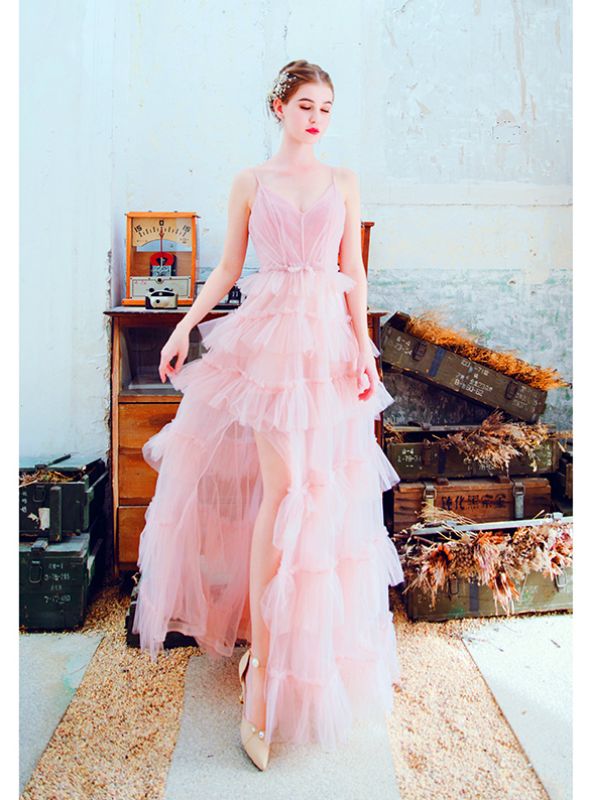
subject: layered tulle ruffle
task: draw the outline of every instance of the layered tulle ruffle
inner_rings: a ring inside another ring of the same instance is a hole
[[[374,437],[374,418],[394,401],[380,381],[369,401],[359,400],[356,367],[358,351],[343,294],[354,282],[340,272],[264,270],[239,281],[248,299],[228,316],[199,325],[207,351],[201,359],[186,364],[170,381],[184,394],[175,417],[143,446],[144,459],[159,473],[155,495],[147,510],[138,563],[142,574],[134,628],[154,659],[168,630],[178,630],[194,637],[210,656],[231,656],[237,637],[250,640],[249,563],[252,529],[263,494],[254,431],[263,433],[288,463],[291,482],[274,522],[273,544],[280,552],[279,568],[264,590],[260,609],[270,635],[266,676],[267,740],[298,743],[317,742],[331,750],[346,738],[355,720],[380,719],[392,709],[392,685],[400,676],[387,588],[404,580],[398,556],[383,524],[382,493],[400,480]]]

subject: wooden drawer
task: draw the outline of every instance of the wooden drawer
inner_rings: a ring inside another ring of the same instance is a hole
[[[140,535],[145,525],[145,516],[147,505],[142,506],[120,506],[117,510],[118,532],[118,537],[117,558],[120,568],[127,569],[135,569],[137,566],[137,561]]]
[[[153,496],[158,474],[143,460],[142,447],[149,438],[156,433],[168,422],[174,418],[178,407],[178,402],[171,403],[119,403],[119,463],[118,478],[119,500],[121,505],[136,505],[147,504]]]

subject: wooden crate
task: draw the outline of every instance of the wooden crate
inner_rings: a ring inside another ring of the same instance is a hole
[[[409,315],[397,311],[384,325],[382,332],[382,360],[392,368],[409,373],[420,379],[489,407],[502,409],[513,417],[529,422],[536,422],[545,409],[547,393],[516,380],[468,358],[458,355],[447,349],[407,333],[405,329],[410,319]]]
[[[445,479],[418,481],[402,481],[393,488],[393,531],[398,532],[408,528],[419,521],[419,513],[424,502],[468,517],[478,522],[497,521],[532,518],[540,512],[547,513],[552,510],[551,488],[550,481],[544,477],[526,477],[508,478],[499,476],[493,478]]]

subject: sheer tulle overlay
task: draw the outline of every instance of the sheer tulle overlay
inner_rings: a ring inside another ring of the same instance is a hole
[[[170,382],[183,393],[176,416],[143,445],[144,458],[159,474],[139,544],[140,585],[133,628],[154,661],[171,629],[193,636],[210,657],[232,656],[237,637],[251,641],[249,597],[249,563],[253,527],[263,493],[254,430],[265,436],[289,467],[290,487],[279,507],[273,530],[273,545],[280,550],[279,568],[264,590],[260,608],[270,636],[266,674],[266,740],[299,744],[316,742],[330,751],[346,739],[354,722],[383,719],[392,709],[392,684],[401,680],[392,613],[389,609],[388,586],[404,582],[397,552],[384,525],[381,494],[400,480],[374,436],[374,419],[394,401],[381,381],[369,401],[359,400],[356,369],[358,348],[344,296],[356,283],[337,269],[337,254],[343,230],[346,205],[334,179],[323,195],[304,213],[260,182],[248,225],[261,268],[238,281],[245,298],[238,310],[199,325],[206,351],[202,358],[185,364]]]

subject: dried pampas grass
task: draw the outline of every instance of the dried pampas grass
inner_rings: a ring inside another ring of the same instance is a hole
[[[532,365],[518,357],[514,351],[495,351],[480,345],[476,342],[474,336],[464,329],[457,330],[445,327],[442,320],[442,312],[435,310],[429,310],[418,316],[411,317],[405,328],[407,333],[448,349],[457,354],[487,366],[514,379],[537,389],[545,391],[554,388],[571,386],[572,384],[561,378],[555,369]]]

